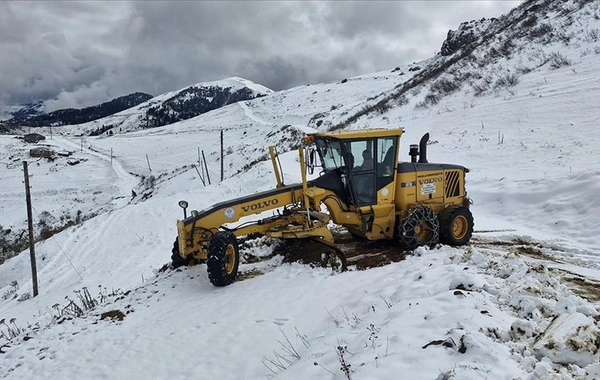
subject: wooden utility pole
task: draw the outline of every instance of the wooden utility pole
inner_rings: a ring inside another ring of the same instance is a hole
[[[37,272],[35,252],[35,245],[33,231],[33,225],[32,210],[30,190],[28,170],[27,161],[23,161],[25,181],[26,194],[27,212],[28,220],[29,238],[30,256],[32,272],[33,292],[34,297],[38,295],[38,287]]]
[[[221,151],[221,182],[223,181],[224,177],[224,145],[223,130],[221,130],[220,133]]]

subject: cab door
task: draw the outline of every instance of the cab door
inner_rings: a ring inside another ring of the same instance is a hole
[[[375,161],[373,158],[375,153],[375,139],[369,139],[367,140],[358,140],[347,143],[347,149],[354,162],[349,169],[350,177],[350,186],[354,205],[358,207],[367,206],[377,204],[377,186],[376,179],[377,175]]]
[[[371,239],[376,239],[393,236],[393,231],[395,215],[394,196],[398,140],[397,136],[382,138],[353,141],[349,143],[348,150],[354,156],[355,164],[350,171],[351,189],[354,204],[359,208],[363,223],[361,232]]]

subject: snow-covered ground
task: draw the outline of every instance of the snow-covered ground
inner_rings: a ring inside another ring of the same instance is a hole
[[[440,99],[437,105],[414,108],[426,96],[426,87],[412,93],[406,104],[379,115],[360,118],[351,128],[405,126],[402,154],[408,160],[408,145],[430,132],[429,162],[447,162],[468,166],[467,190],[473,202],[476,230],[507,230],[493,233],[476,233],[470,246],[460,249],[441,246],[430,250],[421,247],[403,261],[363,271],[355,270],[337,274],[297,264],[282,264],[265,244],[243,248],[263,261],[241,264],[241,280],[221,289],[210,285],[203,265],[178,270],[159,271],[169,261],[176,221],[183,214],[176,202],[185,198],[193,209],[204,209],[214,203],[275,187],[269,161],[249,165],[266,155],[268,145],[278,145],[287,184],[300,181],[296,152],[288,151],[308,130],[325,130],[335,121],[360,109],[368,99],[392,91],[415,73],[407,67],[336,82],[299,87],[219,109],[193,119],[160,128],[107,137],[77,139],[66,133],[44,141],[57,150],[70,150],[80,163],[71,167],[63,157],[51,162],[27,159],[28,145],[9,136],[0,137],[0,226],[18,229],[26,227],[21,160],[30,160],[31,186],[36,218],[45,210],[52,215],[96,215],[36,245],[40,294],[35,298],[18,301],[31,291],[29,258],[26,251],[0,266],[0,316],[0,378],[13,379],[82,378],[321,379],[600,379],[598,310],[600,275],[600,138],[597,100],[600,96],[600,47],[583,34],[569,45],[551,44],[535,48],[562,52],[572,64],[558,68],[531,63],[531,72],[521,74],[517,85],[476,96],[466,87]],[[528,63],[540,52],[524,42],[519,54],[482,69],[501,74]],[[72,299],[79,305],[83,287],[101,303],[81,318],[56,318]],[[204,151],[212,184],[204,187],[192,164],[198,163],[198,151]],[[591,30],[600,26],[593,13],[572,15]],[[220,131],[225,137],[225,180],[220,182]],[[100,319],[102,313],[111,311],[123,320]]]

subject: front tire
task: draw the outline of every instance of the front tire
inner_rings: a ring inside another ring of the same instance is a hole
[[[186,266],[190,264],[190,260],[183,258],[180,254],[179,247],[178,238],[176,238],[172,249],[172,257],[171,255],[173,269],[174,268],[178,268],[182,266]]]
[[[468,208],[462,206],[449,208],[442,213],[440,217],[440,234],[441,242],[453,246],[460,246],[465,245],[470,241],[473,231],[474,223],[472,214]]]
[[[212,238],[209,243],[207,265],[208,276],[211,283],[216,286],[224,286],[228,285],[234,281],[237,275],[239,263],[239,249],[237,240],[234,234],[228,231],[218,231]]]

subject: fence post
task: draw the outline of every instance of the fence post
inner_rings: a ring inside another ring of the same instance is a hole
[[[204,162],[204,166],[206,171],[206,174],[209,185],[211,184],[210,177],[208,170],[204,153],[203,149],[202,151],[202,157]]]
[[[223,181],[224,177],[224,145],[223,130],[221,130],[220,133],[221,151],[221,182]]]

